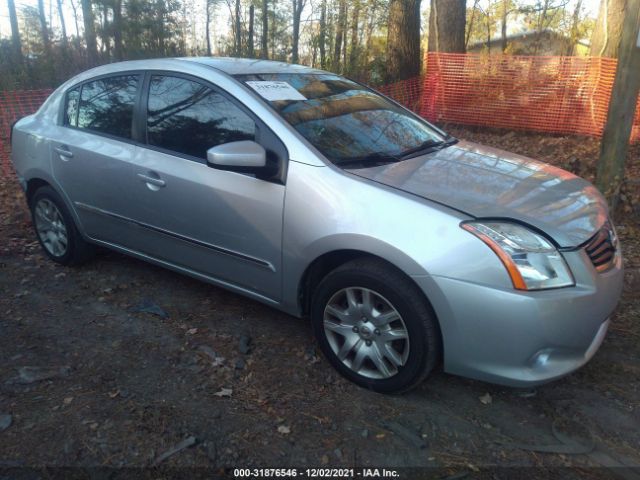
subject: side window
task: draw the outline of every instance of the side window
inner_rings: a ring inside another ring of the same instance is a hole
[[[256,128],[253,120],[224,96],[199,83],[181,78],[168,76],[152,76],[149,88],[147,127],[147,140],[149,144],[184,154],[205,159],[207,150],[211,147],[230,142],[244,140],[254,140]]]
[[[132,127],[133,113],[139,76],[135,74],[101,79],[86,83],[82,87],[77,125],[80,128],[130,139]]]
[[[80,92],[80,87],[77,87],[68,91],[66,95],[65,111],[64,120],[64,125],[77,126],[78,111]]]

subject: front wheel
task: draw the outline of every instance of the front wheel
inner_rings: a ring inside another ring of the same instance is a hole
[[[342,375],[361,386],[383,393],[400,393],[415,387],[432,371],[440,356],[440,334],[437,322],[430,306],[417,286],[401,272],[381,261],[369,259],[359,259],[347,263],[330,273],[320,282],[313,297],[311,314],[314,331],[325,356]]]

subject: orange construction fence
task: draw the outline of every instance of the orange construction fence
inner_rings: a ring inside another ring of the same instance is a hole
[[[426,75],[380,87],[380,90],[429,120],[438,123],[451,123],[566,134],[600,136],[603,130],[616,69],[616,59],[590,57],[526,56],[467,54],[453,54],[430,52],[426,58]],[[22,116],[34,113],[52,91],[48,90],[10,91],[0,92],[0,165],[4,174],[9,172],[9,139],[11,124]],[[640,101],[639,97],[631,137],[632,141],[640,141]]]
[[[381,91],[433,122],[488,126],[499,128],[570,134],[601,136],[604,128],[617,64],[615,59],[595,57],[525,56],[468,54],[453,54],[433,52],[426,56],[426,75],[382,87]],[[640,140],[640,101],[639,97],[631,137],[633,142]]]

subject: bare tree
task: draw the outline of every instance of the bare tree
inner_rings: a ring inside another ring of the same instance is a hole
[[[390,82],[411,78],[419,74],[421,66],[420,43],[420,0],[391,0],[389,4],[387,45],[387,72],[386,79]]]

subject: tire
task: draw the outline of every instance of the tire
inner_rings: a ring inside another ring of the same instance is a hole
[[[64,265],[78,265],[90,259],[95,253],[94,246],[86,242],[80,234],[70,213],[65,203],[57,192],[49,186],[43,186],[36,191],[31,200],[30,207],[34,229],[39,242],[47,256],[55,262]]]
[[[440,330],[431,306],[417,286],[401,272],[383,261],[369,258],[353,260],[329,273],[318,285],[313,296],[311,308],[311,319],[315,335],[324,354],[337,371],[351,381],[365,388],[382,393],[402,393],[414,388],[428,376],[440,359],[441,345]],[[370,310],[367,305],[375,307]]]

